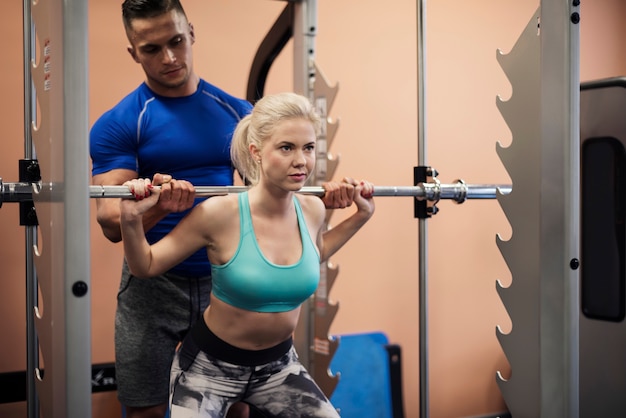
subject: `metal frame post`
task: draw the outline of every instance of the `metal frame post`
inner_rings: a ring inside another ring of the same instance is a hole
[[[565,0],[542,0],[541,5],[509,54],[497,56],[512,85],[513,94],[507,102],[499,101],[498,105],[513,135],[512,145],[505,149],[500,147],[498,152],[512,179],[512,193],[498,199],[512,226],[512,239],[497,242],[512,274],[512,284],[505,289],[498,282],[498,291],[512,322],[512,331],[505,335],[498,329],[497,335],[511,366],[511,376],[507,378],[500,376],[499,385],[512,416],[525,416],[575,418],[579,416],[578,354],[579,350],[579,227],[580,223],[579,168],[579,9],[578,3]]]
[[[332,178],[339,160],[330,158],[328,152],[338,125],[329,121],[328,115],[338,88],[329,86],[315,62],[315,38],[317,34],[317,0],[301,0],[294,3],[294,22],[293,29],[294,51],[294,91],[309,98],[321,115],[323,122],[321,132],[318,137],[316,149],[317,155],[316,170],[308,181],[312,184],[318,185]],[[340,342],[329,335],[330,326],[338,310],[338,304],[329,302],[328,295],[338,274],[338,267],[327,263],[320,266],[320,282],[315,295],[304,304],[295,340],[296,347],[304,364],[325,394],[330,397],[338,382],[338,377],[330,374],[330,363]],[[332,213],[328,212],[326,219],[326,228]]]
[[[293,42],[294,53],[293,57],[294,91],[313,100],[314,67],[315,49],[314,39],[317,28],[317,0],[301,0],[294,3]],[[315,379],[314,354],[314,343],[315,323],[314,304],[312,300],[308,300],[302,306],[300,320],[296,331],[294,343],[302,362]]]
[[[541,417],[577,418],[579,414],[578,394],[579,320],[579,279],[578,262],[580,251],[579,233],[580,223],[580,139],[579,104],[580,100],[579,51],[579,33],[580,9],[576,1],[560,0],[541,0],[541,102],[542,114],[541,133],[542,137],[541,190],[541,246],[542,250],[540,299],[541,321]]]
[[[43,363],[27,371],[35,376],[36,400],[29,395],[29,402],[39,402],[42,416],[57,418],[82,418],[91,416],[91,356],[90,265],[88,144],[85,139],[88,135],[87,6],[87,0],[42,0],[29,6],[25,5],[25,33],[35,28],[39,54],[30,54],[30,35],[25,37],[25,53],[29,56],[25,79],[26,92],[33,84],[33,94],[28,94],[25,116],[30,133],[24,140],[32,139],[41,170],[41,186],[33,195],[41,239],[27,249],[27,260],[32,260],[37,274],[28,288],[36,293],[38,287],[41,292],[41,299],[28,308],[27,316],[34,318],[39,351],[36,340],[29,339],[29,352],[40,352]],[[40,115],[34,115],[34,99],[39,106]],[[36,414],[36,406],[29,405],[29,413]],[[31,56],[39,56],[38,63]]]
[[[428,345],[429,341],[428,330],[428,287],[427,264],[428,260],[427,241],[428,234],[427,219],[418,219],[418,270],[419,292],[418,298],[419,310],[419,366],[420,418],[428,418],[430,413],[429,400],[429,364]],[[426,43],[426,0],[418,0],[416,9],[417,13],[417,53],[418,87],[417,96],[418,100],[417,107],[418,112],[417,119],[418,125],[417,129],[418,135],[418,166],[426,167],[426,108],[425,104],[426,96],[426,76],[425,67],[426,53],[425,49]]]
[[[26,283],[26,370],[32,371],[39,366],[38,344],[33,314],[38,299],[37,282],[32,251],[36,243],[37,235],[37,227],[32,225],[25,225],[25,261]],[[35,100],[31,77],[31,62],[35,60],[34,49],[34,29],[31,19],[31,0],[23,0],[23,73],[24,95],[24,153],[25,159],[32,160],[34,156],[31,131],[36,111]],[[35,378],[34,373],[27,373],[26,385],[27,403],[27,418],[38,418],[39,405],[35,389]]]

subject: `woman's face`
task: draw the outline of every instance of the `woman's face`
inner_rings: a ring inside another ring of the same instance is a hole
[[[303,186],[315,167],[316,157],[316,133],[311,122],[302,118],[294,118],[281,121],[276,127],[271,137],[266,140],[261,151],[256,152],[261,165],[260,176],[260,181],[288,191],[297,191]]]

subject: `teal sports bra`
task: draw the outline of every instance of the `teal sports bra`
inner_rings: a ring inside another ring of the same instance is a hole
[[[238,247],[233,257],[225,264],[212,266],[213,295],[222,301],[238,308],[258,312],[286,312],[295,309],[315,292],[320,278],[320,258],[308,231],[298,198],[293,197],[302,243],[302,255],[297,263],[290,265],[277,265],[266,259],[258,245],[251,219],[248,192],[239,193],[240,239]]]

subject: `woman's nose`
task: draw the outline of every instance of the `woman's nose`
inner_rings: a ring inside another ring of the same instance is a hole
[[[306,159],[302,151],[296,151],[295,155],[294,153],[294,158],[293,162],[294,166],[301,166],[306,164]]]

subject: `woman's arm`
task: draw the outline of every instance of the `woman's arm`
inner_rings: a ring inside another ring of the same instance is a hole
[[[156,173],[151,181],[155,185],[161,185],[161,192],[158,203],[153,206],[143,217],[144,230],[149,230],[168,214],[187,210],[194,204],[195,190],[192,185],[181,181],[171,182],[171,176]],[[96,199],[97,211],[97,219],[106,238],[115,243],[121,241],[120,220],[120,206],[119,199]],[[131,170],[117,169],[105,173],[93,176],[92,185],[120,185],[137,177],[137,173]]]
[[[327,260],[335,253],[370,219],[374,212],[375,208],[373,197],[374,185],[365,181],[357,183],[350,179],[354,186],[354,201],[357,206],[357,211],[352,215],[337,225],[326,231],[323,231],[320,236],[318,245],[320,252],[320,257],[322,262]]]
[[[201,210],[199,205],[187,216],[169,233],[159,241],[151,246],[146,240],[143,222],[143,215],[158,203],[161,191],[152,187],[150,180],[146,179],[137,179],[125,183],[137,199],[121,199],[120,206],[120,219],[122,239],[127,262],[132,273],[139,277],[152,277],[163,273],[181,262],[199,249],[206,245],[207,241],[202,232],[201,223]]]

